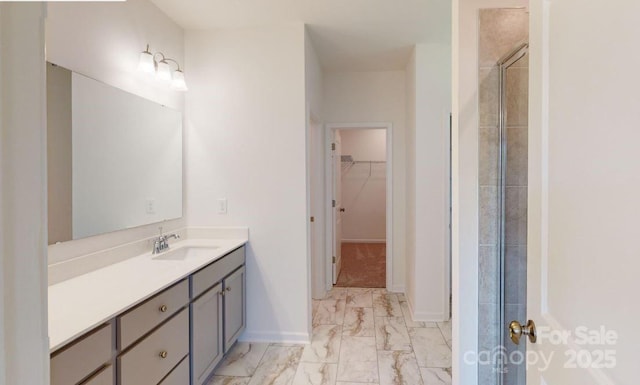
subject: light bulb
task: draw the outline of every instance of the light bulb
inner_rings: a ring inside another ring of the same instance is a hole
[[[169,63],[163,60],[159,62],[157,67],[156,78],[160,81],[166,83],[170,83],[172,79],[171,70]]]
[[[186,85],[184,74],[181,70],[176,70],[173,74],[173,78],[171,86],[174,90],[181,91],[187,91],[188,89]]]

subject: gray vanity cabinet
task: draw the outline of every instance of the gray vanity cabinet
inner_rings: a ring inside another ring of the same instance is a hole
[[[203,385],[213,372],[216,366],[236,341],[245,328],[246,323],[245,262],[245,248],[241,247],[202,269],[191,276],[192,302],[190,306],[191,312],[191,373],[192,385]]]
[[[52,355],[50,363],[50,384],[55,385],[74,385],[78,384],[109,385],[113,385],[113,370],[112,361],[114,346],[113,323],[110,322],[93,330]]]
[[[224,301],[224,324],[225,354],[230,349],[244,330],[246,325],[245,298],[245,266],[237,270],[229,276],[223,281],[225,290]]]
[[[191,304],[191,324],[192,384],[204,384],[208,376],[223,357],[223,336],[222,319],[223,307],[222,284],[218,283]]]
[[[53,353],[51,357],[51,385],[197,385],[204,385],[218,364],[244,331],[246,323],[246,304],[245,247],[242,246],[193,273],[188,277],[163,290]]]

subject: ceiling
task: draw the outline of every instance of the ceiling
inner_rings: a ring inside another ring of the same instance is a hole
[[[451,17],[449,0],[150,0],[185,29],[204,29],[250,27],[296,22],[303,22],[308,24],[310,35],[324,69],[328,71],[364,71],[404,69],[414,44],[419,43],[449,41]]]

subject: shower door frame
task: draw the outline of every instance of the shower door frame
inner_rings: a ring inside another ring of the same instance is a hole
[[[498,268],[499,284],[498,296],[499,312],[498,323],[499,327],[498,336],[501,346],[506,349],[503,344],[505,344],[507,319],[505,314],[506,300],[506,256],[505,233],[506,211],[506,196],[507,130],[507,113],[506,92],[507,70],[526,55],[529,49],[529,43],[520,43],[517,47],[498,61],[499,73],[499,129],[498,162],[498,187],[497,191],[498,209],[498,233],[499,237],[498,248],[499,264]],[[499,372],[497,385],[510,385],[505,383],[505,373]],[[503,362],[498,362],[499,368],[502,371],[504,364]]]

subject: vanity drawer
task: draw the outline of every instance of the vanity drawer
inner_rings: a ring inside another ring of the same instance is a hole
[[[245,247],[243,246],[209,265],[191,276],[192,286],[191,298],[196,298],[225,277],[241,266],[245,263]]]
[[[181,363],[158,385],[185,385],[189,384],[189,357],[185,357]]]
[[[119,385],[156,385],[189,353],[189,314],[188,309],[183,309],[180,313],[118,358],[119,366]]]
[[[50,375],[51,385],[71,385],[76,384],[107,363],[111,360],[113,349],[113,332],[112,325],[108,324],[98,328],[72,345],[57,353],[52,356],[50,364]]]
[[[108,366],[85,382],[81,385],[114,385],[114,373],[113,366]]]
[[[188,304],[189,300],[188,283],[187,279],[181,282],[151,298],[142,304],[131,310],[118,318],[119,326],[118,341],[118,345],[121,351],[125,349],[149,331]]]

